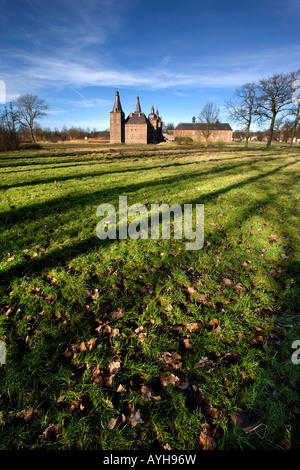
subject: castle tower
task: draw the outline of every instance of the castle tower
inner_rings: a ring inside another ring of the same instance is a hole
[[[110,143],[124,143],[125,139],[124,137],[125,133],[124,130],[124,126],[125,116],[122,108],[118,91],[116,91],[115,96],[115,100],[113,109],[110,113]]]
[[[137,100],[135,112],[137,114],[141,113],[141,105],[140,107],[139,97],[137,97]]]

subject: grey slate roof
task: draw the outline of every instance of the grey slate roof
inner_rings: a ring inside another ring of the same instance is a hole
[[[114,106],[112,112],[122,112],[122,108],[120,100],[119,93],[117,90],[115,94],[115,99]]]
[[[125,124],[146,124],[148,120],[147,119],[144,113],[133,113],[132,116],[128,116],[127,120],[126,118]]]
[[[206,123],[179,123],[177,127],[174,129],[179,130],[204,130],[208,127]],[[211,124],[210,127],[211,130],[232,130],[232,129],[228,123],[223,123],[217,122]]]

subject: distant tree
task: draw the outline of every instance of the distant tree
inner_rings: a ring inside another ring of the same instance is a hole
[[[290,74],[274,74],[273,76],[267,79],[259,80],[257,88],[257,107],[255,112],[261,122],[269,120],[270,122],[267,144],[267,148],[271,147],[276,119],[279,113],[284,117],[288,112],[288,108],[291,104],[292,92]]]
[[[293,92],[297,95],[296,100],[293,93],[292,98],[294,104],[291,109],[291,115],[295,116],[294,117],[294,120],[293,125],[291,131],[290,142],[290,146],[292,146],[296,135],[297,127],[299,123],[300,117],[300,102],[299,91],[297,92]],[[298,71],[294,72],[291,73],[291,77],[292,87],[294,89],[299,87],[300,73],[300,68]]]
[[[248,142],[250,135],[250,129],[253,119],[255,115],[256,99],[256,90],[257,86],[255,82],[251,82],[243,85],[235,90],[234,99],[233,101],[226,102],[226,106],[229,117],[233,121],[242,125],[245,135],[245,146],[248,147]]]
[[[281,127],[280,129],[280,133],[281,139],[284,143],[288,143],[290,141],[292,133],[293,124],[294,123],[290,121],[286,121]]]
[[[8,109],[5,105],[3,112],[0,115],[0,150],[14,150],[18,149],[20,144],[19,137],[17,131],[16,125],[17,121],[17,116],[12,103],[10,103]]]
[[[213,125],[218,119],[220,113],[220,109],[212,102],[207,102],[204,106],[201,112],[198,116],[200,123],[204,123],[205,125],[203,128],[201,125],[201,130],[203,135],[205,138],[207,143],[209,142],[209,138],[213,129]]]
[[[245,132],[244,132],[240,130],[235,130],[234,132],[233,130],[232,136],[233,140],[238,141],[240,141],[244,139],[245,137]]]
[[[24,131],[29,131],[32,142],[36,144],[35,134],[34,132],[36,124],[37,119],[46,116],[46,112],[49,108],[45,101],[45,100],[39,98],[35,95],[29,94],[23,94],[15,100],[15,105],[17,113],[17,119],[21,126]]]

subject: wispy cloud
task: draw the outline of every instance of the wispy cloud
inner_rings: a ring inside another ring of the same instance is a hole
[[[77,88],[94,86],[133,87],[153,89],[166,89],[177,88],[176,93],[183,93],[190,88],[199,87],[209,88],[230,87],[235,87],[247,82],[261,78],[265,74],[269,75],[278,71],[284,71],[282,66],[283,58],[289,57],[288,64],[297,64],[300,49],[293,47],[262,51],[243,55],[214,56],[215,61],[210,59],[199,65],[185,63],[184,69],[179,62],[169,61],[168,57],[155,67],[129,70],[123,67],[108,65],[99,56],[97,60],[92,53],[80,58],[76,57],[68,58],[63,49],[59,54],[42,56],[15,52],[10,57],[19,61],[19,78],[25,82],[30,82],[35,87],[39,88],[49,86],[53,87],[58,86],[69,87],[84,100],[87,101],[86,97]],[[86,106],[93,105],[86,102]]]

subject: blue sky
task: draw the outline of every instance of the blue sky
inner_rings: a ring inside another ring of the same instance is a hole
[[[274,73],[289,72],[300,68],[300,0],[222,0],[187,0],[183,1],[155,0],[83,0],[2,0],[0,14],[0,80],[5,81],[7,102],[24,93],[33,93],[46,100],[50,108],[47,117],[39,122],[43,127],[58,128],[76,126],[93,129],[102,130],[109,127],[109,113],[113,106],[115,90],[119,91],[123,109],[126,115],[135,110],[136,96],[140,97],[142,111],[149,115],[152,104],[157,109],[165,122],[191,122],[193,116],[197,117],[206,101],[214,101],[221,109],[221,121],[228,121],[224,108],[225,101],[232,98],[235,88],[247,82],[270,76]]]

